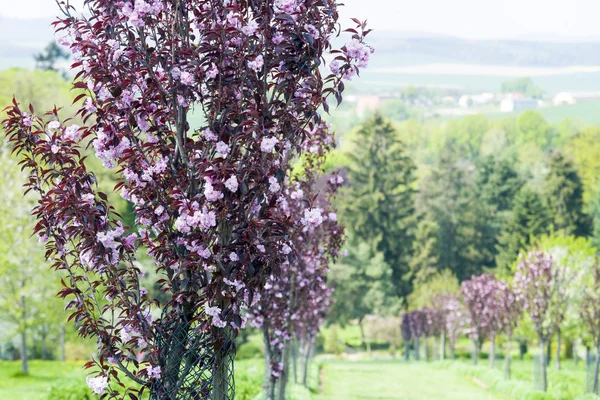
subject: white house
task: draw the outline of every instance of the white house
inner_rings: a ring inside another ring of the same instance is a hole
[[[502,113],[518,112],[537,109],[538,105],[538,101],[534,99],[530,98],[523,97],[522,95],[509,95],[501,101],[500,105],[500,109]]]

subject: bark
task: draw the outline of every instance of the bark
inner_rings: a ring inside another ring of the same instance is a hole
[[[410,343],[407,339],[404,344],[405,344],[405,352],[404,350],[405,361],[409,361],[410,357]]]
[[[415,337],[415,343],[414,341],[415,350],[414,348],[415,354],[415,360],[418,361],[420,360],[420,339],[419,337]]]
[[[430,361],[430,344],[429,337],[425,337],[424,340],[425,353],[426,361]]]
[[[495,367],[496,349],[496,339],[495,335],[490,338],[491,342],[491,345],[489,357],[489,368],[492,369]]]
[[[46,360],[47,358],[47,351],[46,344],[47,330],[45,324],[42,328],[41,337],[41,358],[42,360]]]
[[[504,368],[504,376],[505,380],[510,380],[511,376],[511,343],[512,339],[509,335],[507,342],[505,351]]]
[[[25,321],[27,316],[26,311],[26,307],[25,296],[21,296],[20,303],[21,301],[21,309],[22,313],[23,325],[21,332],[21,370],[23,374],[29,374],[28,364],[27,351],[26,330]]]
[[[599,394],[599,379],[600,357],[600,342],[598,342],[596,346],[596,356],[594,372],[593,385],[593,393],[597,395]]]
[[[550,365],[551,357],[551,350],[552,338],[549,338],[548,340],[546,354],[546,365],[548,366]]]
[[[263,388],[266,390],[267,400],[274,400],[274,386],[273,381],[271,378],[271,359],[270,342],[268,332],[268,326],[266,320],[262,327],[263,333],[263,337],[265,349],[264,354],[264,363]]]
[[[391,347],[391,353],[392,359],[395,359],[396,357],[396,343],[394,342],[392,342]]]
[[[290,342],[288,341],[283,348],[281,357],[282,357],[283,370],[282,371],[277,382],[278,386],[277,391],[277,400],[285,400],[286,388],[288,379],[289,361],[289,354]]]
[[[60,330],[60,361],[64,362],[66,358],[65,353],[65,331],[64,327],[61,327]]]
[[[362,318],[358,320],[361,336],[361,347],[365,347],[366,343],[365,339],[365,335]]]
[[[556,358],[556,366],[558,370],[561,370],[561,358],[560,360],[561,354],[561,332],[562,331],[558,330],[557,335],[557,339]]]
[[[478,364],[479,352],[479,347],[478,340],[473,340],[473,361],[474,365],[476,365]]]
[[[444,332],[443,331],[440,335],[440,359],[443,361],[446,357],[446,336]]]
[[[233,400],[230,396],[230,382],[233,386],[233,363],[232,361],[235,355],[235,348],[232,342],[227,339],[232,336],[230,330],[232,329],[228,326],[223,334],[227,341],[227,348],[218,350],[215,356],[215,362],[212,373],[213,393],[211,400]]]
[[[297,364],[298,360],[298,341],[295,339],[293,339],[292,344],[292,363],[293,369],[294,383],[297,384],[298,382],[297,368],[298,368]]]
[[[308,366],[312,349],[313,343],[312,341],[309,343],[307,343],[305,356],[303,368],[303,378],[302,382],[305,387],[307,386],[307,380]]]
[[[540,340],[540,356],[541,378],[541,386],[542,384],[541,390],[545,392],[547,391],[547,363],[545,355],[545,348],[547,344],[541,339]]]

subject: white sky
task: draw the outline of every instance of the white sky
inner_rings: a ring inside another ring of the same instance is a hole
[[[600,13],[600,0],[342,0],[346,5],[346,10],[342,13],[344,17],[355,16],[361,19],[368,19],[372,28],[379,30],[390,30],[425,33],[437,33],[477,39],[502,38],[538,39],[542,37],[553,39],[600,39],[600,24],[598,20]],[[52,17],[57,14],[54,0],[0,0],[0,16],[26,18]],[[82,0],[72,0],[75,5]]]

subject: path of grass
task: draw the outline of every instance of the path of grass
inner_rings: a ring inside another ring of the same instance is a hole
[[[324,365],[322,375],[322,394],[316,397],[317,400],[390,400],[394,399],[411,400],[486,400],[506,399],[479,386],[471,380],[452,371],[433,368],[425,363],[405,363],[401,361],[327,361]]]

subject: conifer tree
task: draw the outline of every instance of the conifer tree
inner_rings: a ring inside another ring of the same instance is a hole
[[[474,189],[479,204],[481,234],[479,247],[483,254],[483,265],[488,268],[496,267],[497,246],[499,237],[510,216],[510,212],[513,207],[514,200],[516,195],[524,183],[514,168],[514,163],[507,159],[498,159],[493,156],[488,156],[478,161]]]
[[[550,219],[547,207],[542,200],[539,194],[527,186],[524,186],[517,194],[515,198],[512,213],[503,231],[498,240],[498,254],[496,258],[497,266],[506,271],[517,258],[518,253],[529,245],[532,237],[548,232]]]
[[[572,161],[567,158],[560,152],[556,152],[551,159],[549,167],[550,171],[546,177],[544,184],[544,196],[547,200],[550,210],[552,210],[552,220],[551,222],[556,230],[565,230],[567,234],[573,234],[579,236],[587,236],[590,232],[591,225],[588,217],[584,212],[583,191],[583,185],[576,168]]]
[[[349,187],[343,208],[346,223],[351,233],[351,237],[358,242],[370,243],[374,252],[382,252],[386,263],[392,267],[392,281],[399,297],[405,297],[411,290],[409,263],[415,222],[414,213],[414,199],[415,165],[406,152],[406,147],[397,137],[397,133],[392,124],[377,113],[373,118],[367,121],[359,128],[354,153],[350,155],[351,163],[349,167]]]

